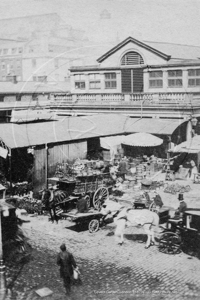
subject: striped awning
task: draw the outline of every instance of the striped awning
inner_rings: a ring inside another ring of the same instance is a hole
[[[151,134],[143,132],[144,133],[137,133],[128,135],[124,138],[123,143],[123,144],[132,146],[141,147],[152,147],[161,145],[163,142],[163,140]]]

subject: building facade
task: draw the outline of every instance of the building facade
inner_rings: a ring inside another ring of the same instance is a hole
[[[130,37],[125,40],[97,59],[97,65],[81,67],[73,67],[70,69],[71,73],[71,92],[79,94],[93,93],[98,94],[104,93],[109,94],[122,93],[122,94],[145,93],[187,93],[200,94],[200,47],[163,43],[141,42]]]

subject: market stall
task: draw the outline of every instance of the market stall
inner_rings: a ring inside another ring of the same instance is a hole
[[[195,181],[196,178],[199,177],[200,167],[200,135],[199,137],[198,135],[193,137],[193,138],[178,145],[173,149],[169,150],[169,153],[172,159],[178,154],[178,156],[174,161],[173,165],[171,167],[176,173],[176,178],[185,179],[190,179]]]

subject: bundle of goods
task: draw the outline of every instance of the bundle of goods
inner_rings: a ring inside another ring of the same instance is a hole
[[[173,184],[167,184],[167,185],[164,190],[164,192],[173,194],[180,193],[188,192],[192,189],[191,188],[188,184],[187,186],[180,185],[177,183]]]
[[[28,193],[29,191],[29,185],[27,181],[23,181],[25,182],[19,182],[12,185],[12,192],[15,196],[16,195],[22,196]]]
[[[121,191],[116,189],[117,190],[113,190],[113,196],[115,196],[119,197],[123,195],[125,193]]]
[[[27,212],[27,213],[31,214],[36,213],[41,214],[42,212],[42,206],[43,208],[42,201],[40,200],[32,198],[33,199],[31,199],[27,197],[17,198],[11,198],[5,201],[8,202],[10,204],[11,204],[17,208],[26,210]]]
[[[58,163],[56,167],[55,176],[56,177],[61,178],[59,179],[66,178],[70,178],[74,176],[74,171],[72,166],[71,166],[67,163]]]
[[[153,190],[157,188],[159,188],[163,186],[164,186],[164,181],[152,181],[147,179],[143,179],[145,180],[142,180],[141,184],[142,183],[141,189],[142,188],[143,190],[147,189],[145,190]]]
[[[73,167],[74,172],[76,175],[77,176],[82,177],[80,176],[85,176],[100,175],[101,173],[100,169],[103,167],[103,162],[101,161],[90,161],[77,159],[74,164]]]

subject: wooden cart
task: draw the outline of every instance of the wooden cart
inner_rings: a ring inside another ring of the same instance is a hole
[[[96,209],[100,209],[99,208],[104,201],[108,198],[109,194],[109,190],[111,187],[109,183],[110,174],[104,173],[98,175],[76,176],[77,177],[73,180],[69,180],[68,178],[49,178],[49,182],[53,182],[57,185],[57,189],[63,191],[68,195],[64,201],[61,203],[66,202],[73,201],[75,202],[82,196],[86,197],[88,203],[88,207],[92,206]]]

